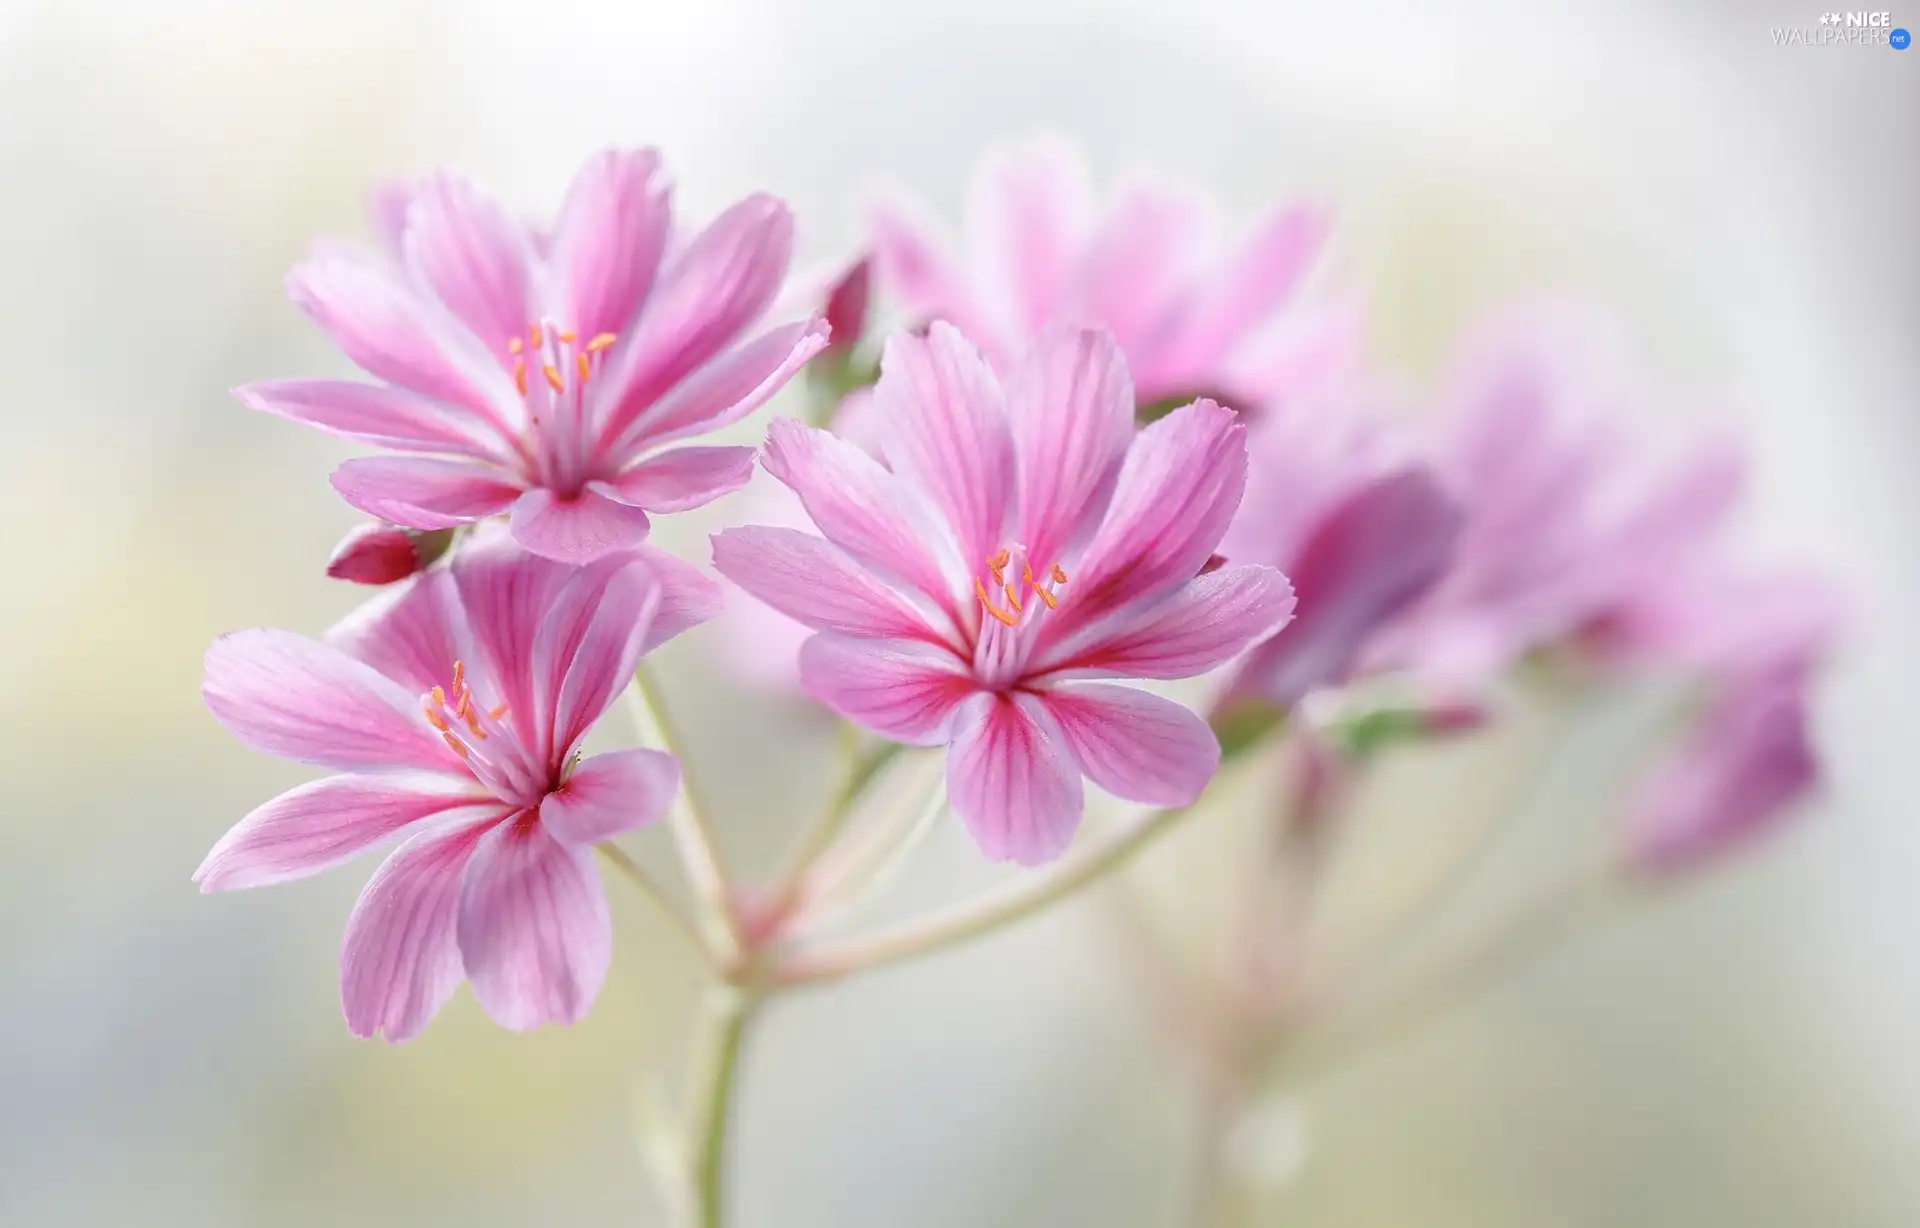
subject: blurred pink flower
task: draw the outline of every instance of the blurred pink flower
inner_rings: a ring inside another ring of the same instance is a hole
[[[260,886],[310,876],[400,835],[405,841],[376,871],[349,919],[342,953],[342,1003],[352,1032],[399,1041],[418,1033],[464,978],[493,1019],[515,1030],[577,1020],[593,1002],[607,970],[612,942],[606,904],[590,855],[594,844],[660,817],[679,786],[674,758],[645,748],[578,758],[584,735],[621,692],[644,652],[714,610],[680,565],[653,553],[609,557],[579,569],[529,555],[499,533],[464,546],[452,562],[382,594],[321,643],[287,632],[259,628],[223,636],[208,650],[203,695],[215,718],[253,749],[342,771],[284,794],[250,813],[218,843],[194,876],[205,892]]]
[[[1287,633],[1258,645],[1237,670],[1229,698],[1256,698],[1288,710],[1311,690],[1344,682],[1372,641],[1446,572],[1463,514],[1407,437],[1374,411],[1356,379],[1300,402],[1280,406],[1250,427],[1248,489],[1221,548],[1229,560],[1276,565],[1292,581],[1300,603]]]
[[[1602,321],[1567,309],[1539,305],[1497,319],[1474,338],[1460,364],[1438,428],[1436,461],[1447,486],[1464,501],[1465,513],[1451,567],[1422,601],[1375,647],[1376,660],[1412,667],[1448,685],[1471,687],[1532,650],[1576,638],[1645,595],[1670,590],[1681,578],[1716,564],[1724,526],[1743,486],[1743,460],[1736,442],[1715,434],[1670,444],[1639,430],[1629,419],[1656,399],[1631,383],[1621,345]]]
[[[1117,796],[1154,805],[1182,806],[1196,799],[1217,766],[1220,748],[1205,722],[1182,706],[1133,688],[1083,679],[1191,677],[1216,667],[1285,624],[1294,601],[1285,577],[1269,566],[1226,567],[1201,575],[1243,494],[1247,462],[1244,432],[1232,412],[1203,399],[1134,434],[1134,395],[1121,353],[1103,331],[1051,333],[1002,383],[956,328],[936,322],[924,337],[901,333],[889,342],[873,397],[887,467],[840,437],[784,419],[773,422],[762,464],[797,493],[821,535],[767,526],[728,530],[714,538],[715,567],[751,593],[816,630],[800,652],[801,683],[813,697],[883,736],[913,745],[947,745],[949,801],[985,855],[1034,865],[1060,854],[1083,814],[1083,775]]]
[[[1818,786],[1819,766],[1808,736],[1807,671],[1791,662],[1733,677],[1714,690],[1699,718],[1680,744],[1643,780],[1630,803],[1625,833],[1626,864],[1643,873],[1662,876],[1694,868],[1778,825]]]
[[[784,204],[760,194],[735,204],[668,257],[669,190],[655,152],[649,150],[596,154],[577,174],[550,235],[529,230],[480,187],[449,171],[376,199],[377,226],[390,247],[384,255],[326,243],[288,277],[289,294],[376,383],[324,380],[275,381],[244,386],[236,394],[249,406],[409,455],[351,460],[335,471],[334,485],[356,508],[414,529],[444,528],[510,512],[512,533],[529,550],[564,562],[584,563],[643,541],[649,517],[699,506],[746,483],[754,458],[749,447],[663,447],[722,427],[762,405],[827,339],[818,319],[782,325],[735,344],[767,312],[788,266],[793,228]]]
[[[898,192],[881,198],[871,211],[868,230],[877,283],[919,320],[944,319],[961,328],[1003,372],[1052,324],[1104,326],[1123,350],[1142,406],[1206,395],[1243,409],[1265,408],[1324,361],[1339,361],[1357,338],[1356,321],[1348,310],[1314,314],[1296,309],[1298,291],[1322,250],[1329,226],[1322,210],[1297,204],[1274,209],[1236,246],[1223,245],[1208,201],[1188,186],[1141,173],[1126,179],[1105,211],[1098,206],[1084,159],[1075,147],[1052,137],[990,152],[974,174],[967,198],[964,248],[921,206]]]

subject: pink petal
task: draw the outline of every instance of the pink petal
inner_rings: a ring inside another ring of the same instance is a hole
[[[950,803],[985,857],[1033,866],[1053,859],[1066,849],[1083,815],[1084,801],[1081,773],[1062,730],[1035,695],[1017,693],[978,693],[967,699],[956,714],[946,769]]]
[[[593,845],[655,821],[666,813],[680,787],[680,768],[672,755],[651,749],[632,749],[593,756],[583,761],[560,789],[548,795],[540,807],[540,818],[550,834],[564,845],[580,847]]]
[[[826,347],[829,336],[825,324],[816,318],[774,328],[703,366],[634,418],[617,440],[605,447],[609,455],[620,460],[645,449],[688,436],[713,432],[752,413],[778,392],[807,361]]]
[[[462,879],[457,920],[458,946],[476,997],[496,1023],[519,1032],[547,1023],[573,1024],[583,1015],[599,992],[610,963],[612,938],[607,904],[588,849],[568,849],[557,842],[531,810],[494,828],[475,849]]]
[[[951,651],[911,640],[869,640],[823,632],[808,639],[800,651],[800,682],[808,694],[855,722],[889,739],[912,745],[929,746],[949,741],[949,726],[961,702],[975,690],[975,684]]]
[[[456,989],[463,977],[463,965],[456,939],[457,908],[463,872],[478,843],[500,821],[497,812],[472,821],[422,832],[405,842],[372,876],[349,917],[341,952],[342,1002],[347,1024],[354,1034],[366,1039],[383,1032],[388,1042],[403,1042],[418,1034]]]
[[[1186,187],[1165,180],[1136,177],[1121,186],[1109,214],[1089,246],[1083,262],[1084,284],[1081,292],[1086,318],[1108,327],[1127,356],[1135,378],[1145,384],[1151,376],[1149,345],[1165,339],[1158,335],[1205,246],[1207,218],[1203,200]]]
[[[1019,328],[1037,333],[1060,309],[1093,213],[1091,179],[1080,151],[1063,140],[1044,136],[1017,148],[996,151],[984,159],[970,186],[966,212],[968,237],[981,263],[1006,290],[1005,305]]]
[[[290,298],[322,327],[348,358],[372,375],[415,392],[472,411],[503,432],[511,434],[517,402],[511,382],[478,342],[413,289],[399,281],[396,273],[368,260],[328,250],[315,256],[289,274],[287,288]]]
[[[1140,431],[1128,451],[1103,520],[1063,590],[1060,609],[1042,628],[1048,640],[1064,637],[1094,620],[1137,603],[1152,602],[1197,575],[1217,546],[1242,498],[1247,472],[1245,433],[1232,412],[1205,398],[1177,410]]]
[[[600,482],[591,482],[575,496],[561,497],[546,489],[528,490],[512,505],[511,528],[514,538],[530,551],[561,562],[582,565],[609,554],[633,549],[646,540],[650,522],[644,511],[610,496],[611,488]]]
[[[713,538],[713,564],[720,573],[768,605],[814,629],[877,639],[932,639],[934,634],[920,617],[891,590],[872,581],[843,551],[816,535],[792,529],[756,526],[724,531]]]
[[[568,324],[582,338],[627,332],[647,295],[659,266],[668,230],[670,186],[655,149],[605,152],[589,157],[574,178],[557,221],[549,264],[561,283]]]
[[[470,523],[504,511],[521,495],[516,481],[504,470],[471,462],[409,457],[372,457],[344,461],[331,476],[332,485],[349,504],[366,513],[395,524],[422,529],[445,528]]]
[[[340,436],[402,451],[456,454],[497,461],[506,459],[506,447],[496,432],[467,413],[452,411],[438,402],[400,388],[338,380],[287,380],[256,383],[236,389],[234,394],[246,407],[301,422]]]
[[[1216,281],[1191,307],[1176,338],[1168,343],[1161,360],[1172,370],[1180,372],[1195,388],[1207,385],[1206,377],[1236,345],[1265,323],[1295,292],[1323,246],[1330,228],[1327,215],[1318,208],[1297,206],[1279,212],[1265,221],[1242,247],[1225,261]]]
[[[475,655],[485,677],[502,692],[498,699],[509,704],[510,720],[529,746],[537,745],[542,732],[552,727],[537,707],[534,697],[534,641],[560,594],[576,574],[572,567],[529,553],[507,534],[491,534],[463,544],[454,556],[449,572],[463,610]],[[618,562],[599,566],[603,575]]]
[[[1125,614],[1091,625],[1086,633],[1050,647],[1033,659],[1030,676],[1108,676],[1173,679],[1196,676],[1218,667],[1288,624],[1295,607],[1295,594],[1286,577],[1268,566],[1225,567],[1198,577],[1139,619]]]
[[[451,573],[442,567],[425,572],[362,603],[328,632],[324,641],[418,694],[450,681],[453,661],[460,656],[455,627],[460,617]]]
[[[1259,647],[1239,672],[1238,689],[1256,692],[1280,708],[1290,708],[1311,690],[1344,681],[1377,633],[1420,598],[1446,570],[1461,521],[1461,510],[1423,469],[1410,469],[1363,488],[1328,513],[1302,547],[1289,575],[1301,597],[1300,614],[1284,632]]]
[[[885,457],[894,472],[929,493],[955,534],[962,559],[977,565],[998,552],[1014,483],[1013,451],[1001,386],[980,354],[952,325],[937,320],[923,336],[898,332],[887,342],[873,396],[873,411],[883,425]]]
[[[600,394],[612,408],[602,423],[603,438],[619,438],[630,424],[674,386],[718,355],[764,313],[778,291],[791,255],[793,224],[785,205],[771,196],[753,195],[731,207],[692,240],[671,264],[642,314],[631,342],[617,351]]]
[[[751,447],[683,447],[656,454],[620,474],[610,483],[623,501],[658,515],[695,509],[744,486],[752,476],[756,455]]]
[[[532,649],[535,712],[541,721],[539,747],[554,764],[562,761],[632,679],[661,596],[650,568],[625,556],[617,556],[579,570],[555,596],[535,636]]]
[[[881,283],[921,320],[944,319],[958,327],[996,363],[1006,357],[1007,342],[1002,328],[979,298],[964,268],[954,254],[957,244],[937,219],[915,202],[895,192],[876,200],[869,210],[867,226],[876,275]]]
[[[1134,394],[1124,358],[1108,333],[1095,330],[1052,331],[1042,339],[1009,379],[1009,407],[1020,460],[1021,536],[1034,563],[1050,566],[1083,541],[1104,511],[1134,432]]]
[[[1086,775],[1107,792],[1123,799],[1163,807],[1185,807],[1197,800],[1219,765],[1220,747],[1208,723],[1182,705],[1133,688],[1097,683],[1056,688],[1043,693],[1040,699],[1058,724]]]
[[[724,595],[719,584],[697,567],[648,544],[634,552],[634,556],[647,566],[661,590],[659,604],[643,638],[641,652],[647,653],[688,629],[714,619],[724,609]]]
[[[472,782],[451,777],[413,782],[380,777],[334,776],[300,786],[251,811],[219,841],[193,876],[203,892],[245,889],[303,878],[344,862],[418,821],[477,801]]]
[[[407,267],[477,338],[486,352],[504,357],[508,340],[524,333],[534,314],[529,301],[529,266],[533,255],[524,229],[500,203],[472,181],[445,170],[419,184],[408,210],[403,247]]]
[[[387,767],[422,767],[445,771],[456,762],[420,714],[420,699],[364,664],[331,647],[288,632],[256,628],[219,637],[207,650],[202,695],[210,711],[235,737],[253,749],[285,758],[345,770]]]
[[[401,261],[407,216],[417,185],[413,180],[394,179],[378,185],[369,195],[368,204],[369,219],[382,254],[397,264]]]
[[[920,591],[945,610],[953,610],[951,591],[937,559],[930,552],[930,545],[942,536],[914,504],[902,481],[861,450],[828,432],[806,427],[788,418],[772,421],[762,461],[768,472],[796,492],[824,536],[881,577]]]

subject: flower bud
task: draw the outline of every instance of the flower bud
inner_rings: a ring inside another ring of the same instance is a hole
[[[452,540],[453,530],[412,530],[382,523],[368,523],[351,530],[335,549],[326,566],[326,572],[330,577],[368,585],[383,585],[397,582],[425,568],[445,553]]]
[[[831,286],[823,310],[823,316],[830,329],[827,353],[845,355],[857,345],[864,331],[869,308],[871,285],[871,259],[863,256],[848,268]]]

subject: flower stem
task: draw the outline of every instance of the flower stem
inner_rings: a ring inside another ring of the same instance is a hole
[[[889,965],[960,944],[1029,917],[1116,870],[1194,811],[1189,808],[1162,810],[1109,837],[1078,856],[1071,855],[1048,870],[1039,872],[1002,890],[956,906],[944,912],[790,960],[778,973],[779,984],[794,985],[822,982]]]
[[[725,1168],[734,1088],[745,1032],[758,1004],[757,997],[733,985],[717,985],[712,992],[704,1054],[693,1085],[688,1133],[690,1170],[689,1228],[724,1228]]]
[[[638,889],[670,923],[671,927],[684,937],[703,959],[712,964],[717,958],[706,938],[695,925],[666,894],[662,887],[622,849],[609,842],[596,846],[598,852]]]
[[[731,955],[739,946],[726,871],[705,809],[699,800],[685,751],[685,742],[667,710],[657,681],[643,662],[636,671],[634,690],[643,724],[649,727],[664,748],[674,755],[680,766],[682,783],[670,816],[670,825],[694,890],[703,905],[703,920],[716,931],[725,955]]]

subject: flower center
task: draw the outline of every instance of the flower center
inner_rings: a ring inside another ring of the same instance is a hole
[[[424,717],[453,752],[462,759],[478,781],[502,799],[518,801],[536,800],[546,792],[547,783],[529,762],[511,729],[503,723],[510,710],[506,702],[484,710],[467,682],[464,662],[454,661],[451,693],[436,685],[422,696]]]
[[[586,394],[589,383],[604,369],[606,354],[618,339],[614,333],[600,333],[581,343],[577,333],[547,322],[530,324],[524,337],[516,335],[506,340],[515,386],[526,403],[534,480],[563,494],[573,494],[592,477],[589,438],[592,426]]]
[[[1057,562],[1052,564],[1037,578],[1023,548],[1016,546],[1011,549],[1003,549],[985,561],[986,572],[992,583],[990,588],[985,578],[975,576],[975,594],[985,612],[1009,628],[1017,627],[1026,609],[1023,598],[1037,598],[1049,610],[1057,608],[1058,598],[1055,590],[1068,582],[1068,575]],[[1015,564],[1015,551],[1019,552],[1019,584],[1008,578],[1010,568]],[[1004,608],[995,602],[1002,597],[1005,603]]]

